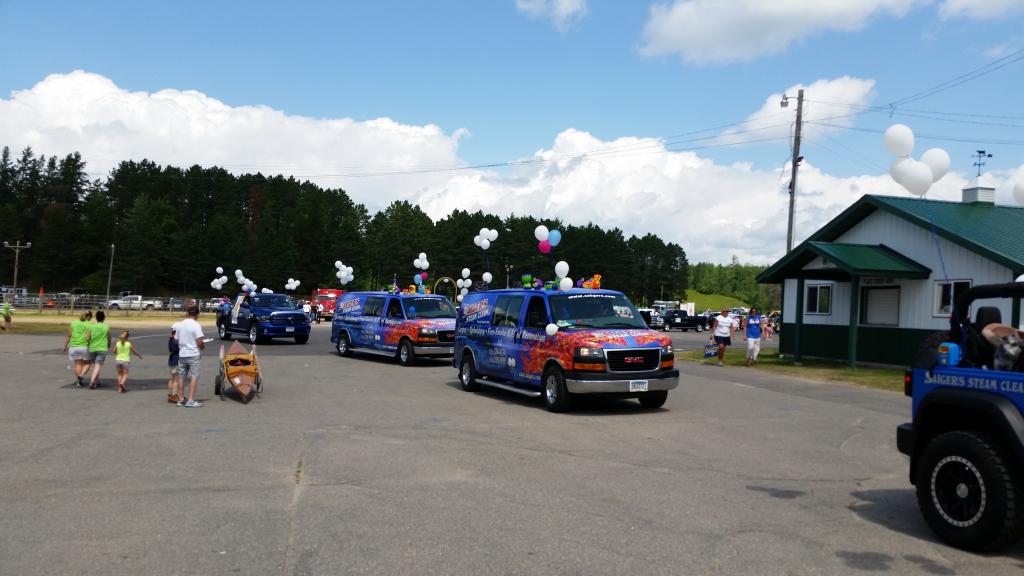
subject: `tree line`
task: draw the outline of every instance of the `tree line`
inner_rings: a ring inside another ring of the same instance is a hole
[[[373,215],[340,188],[327,188],[281,175],[232,174],[222,168],[161,166],[149,160],[120,162],[106,177],[91,180],[79,152],[62,157],[38,155],[28,146],[15,158],[6,146],[0,154],[0,220],[5,241],[32,241],[32,248],[22,253],[19,284],[51,292],[77,290],[93,293],[105,292],[112,243],[115,247],[111,290],[203,296],[216,293],[209,285],[219,265],[230,278],[237,267],[258,284],[281,292],[288,277],[302,280],[301,293],[315,287],[339,287],[333,264],[337,259],[354,268],[356,280],[348,289],[380,289],[397,277],[400,286],[409,285],[416,270],[411,262],[423,251],[431,263],[429,284],[442,275],[456,278],[466,266],[477,280],[488,266],[495,286],[503,287],[526,274],[554,280],[554,261],[568,261],[572,279],[602,274],[602,287],[624,291],[640,305],[658,299],[685,299],[691,273],[684,248],[651,234],[627,236],[618,228],[606,229],[592,223],[580,226],[526,215],[500,216],[457,210],[435,223],[415,204],[398,200]],[[563,232],[563,239],[550,256],[539,253],[533,231],[540,223]],[[500,238],[484,253],[471,240],[484,227],[498,229]],[[0,284],[10,284],[14,253],[5,249],[0,257]]]
[[[758,307],[765,313],[781,308],[781,293],[780,286],[775,284],[757,284],[756,276],[766,269],[766,266],[749,265],[741,264],[735,254],[728,265],[705,263],[698,263],[690,266],[688,270],[688,286],[694,290],[704,293],[724,294],[738,299],[752,306]]]

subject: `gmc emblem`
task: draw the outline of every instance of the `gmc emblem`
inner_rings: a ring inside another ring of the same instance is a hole
[[[643,361],[643,357],[635,356],[633,357],[624,357],[624,362],[628,364],[635,364],[642,363]]]

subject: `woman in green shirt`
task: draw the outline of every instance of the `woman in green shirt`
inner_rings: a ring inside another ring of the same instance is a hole
[[[96,322],[89,327],[88,333],[90,361],[93,365],[89,388],[94,390],[98,384],[99,375],[106,358],[107,352],[109,351],[111,338],[109,325],[104,322],[105,318],[105,313],[99,310],[96,314]]]
[[[68,329],[63,348],[68,354],[69,360],[73,362],[76,380],[74,384],[81,388],[84,384],[83,380],[89,369],[88,334],[92,312],[86,311],[80,315],[80,319],[72,321]]]

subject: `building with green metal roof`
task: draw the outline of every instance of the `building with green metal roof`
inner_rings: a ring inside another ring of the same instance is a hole
[[[779,351],[798,360],[803,356],[845,359],[853,366],[857,361],[908,365],[923,339],[932,332],[948,329],[951,298],[972,285],[1009,282],[1024,274],[1024,208],[994,204],[994,188],[977,178],[964,189],[962,202],[927,200],[918,198],[865,195],[758,276],[758,282],[782,284],[783,314]],[[995,300],[978,302],[974,305],[999,307],[1003,321],[1021,328],[1021,301]]]

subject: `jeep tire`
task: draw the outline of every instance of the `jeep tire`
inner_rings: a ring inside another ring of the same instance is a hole
[[[668,391],[664,390],[659,391],[654,391],[648,392],[638,397],[638,401],[644,408],[651,409],[656,409],[663,406],[667,399]]]
[[[399,364],[406,367],[414,365],[416,361],[415,353],[411,341],[407,339],[402,339],[397,352],[397,356]]]
[[[347,332],[341,331],[338,336],[336,347],[339,356],[346,357],[351,356],[351,350],[349,338]]]
[[[1024,486],[1016,471],[1008,466],[1006,454],[983,433],[978,431],[951,431],[937,436],[923,449],[917,469],[916,490],[918,504],[928,524],[941,539],[956,547],[975,552],[989,551],[1016,543],[1024,532]]]
[[[228,331],[225,323],[222,322],[217,325],[218,335],[221,340],[227,341],[231,340],[231,335]]]
[[[478,376],[475,367],[473,356],[468,353],[464,353],[460,367],[459,378],[460,386],[464,391],[473,392],[478,391],[481,386],[477,379]]]
[[[546,409],[552,412],[558,413],[565,412],[571,409],[572,401],[572,395],[568,392],[565,382],[564,376],[560,369],[551,367],[544,371],[542,379],[542,396]]]

